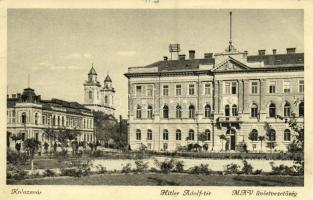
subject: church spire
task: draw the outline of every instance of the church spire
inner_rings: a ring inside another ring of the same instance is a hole
[[[92,66],[88,74],[89,75],[97,75],[97,74],[94,68],[93,64],[92,62]]]

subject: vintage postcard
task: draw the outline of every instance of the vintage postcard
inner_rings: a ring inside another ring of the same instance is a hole
[[[138,0],[121,2],[53,1],[44,3],[39,1],[24,2],[16,1],[1,1],[1,45],[1,92],[2,96],[1,113],[2,142],[1,167],[2,186],[1,199],[217,199],[312,199],[312,134],[310,106],[312,85],[310,64],[312,60],[312,4],[307,2],[263,1],[253,4],[206,1],[192,2],[184,1]]]

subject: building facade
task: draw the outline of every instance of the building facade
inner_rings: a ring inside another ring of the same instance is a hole
[[[141,67],[130,67],[125,75],[128,79],[128,86],[129,96],[128,103],[129,131],[128,140],[133,151],[143,146],[150,150],[161,151],[174,151],[182,146],[186,146],[191,143],[195,144],[206,145],[209,151],[237,151],[242,144],[251,152],[287,151],[288,146],[296,135],[286,122],[276,117],[280,115],[287,119],[294,115],[300,124],[303,124],[304,110],[304,53],[296,53],[296,48],[288,48],[286,53],[278,54],[276,50],[268,54],[263,49],[256,55],[248,55],[247,51],[237,51],[230,42],[228,47],[223,53],[206,53],[203,58],[196,58],[194,49],[189,51],[189,59],[184,55],[178,55],[177,59],[169,59],[165,56],[163,60]],[[265,136],[265,141],[259,141],[259,136]],[[206,139],[200,139],[202,134]]]
[[[7,97],[7,122],[8,142],[8,146],[13,149],[16,142],[12,140],[12,136],[18,136],[22,142],[23,141],[28,138],[34,138],[42,144],[46,142],[49,144],[50,149],[56,140],[47,134],[48,131],[54,131],[56,134],[59,131],[70,130],[76,132],[78,136],[77,140],[80,141],[91,142],[95,142],[96,140],[94,132],[94,118],[91,110],[76,102],[69,102],[57,99],[46,100],[42,100],[40,95],[36,95],[34,90],[30,88],[24,89],[22,94],[14,94]]]
[[[88,74],[88,79],[84,84],[84,106],[94,111],[100,111],[106,114],[114,115],[115,108],[114,107],[114,97],[115,91],[112,85],[112,81],[109,75],[106,76],[103,86],[100,83],[97,79],[97,74],[93,66],[92,67]]]

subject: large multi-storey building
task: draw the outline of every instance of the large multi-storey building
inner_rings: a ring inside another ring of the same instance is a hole
[[[115,108],[114,107],[114,97],[115,91],[112,85],[112,81],[109,75],[107,75],[104,81],[104,85],[102,87],[100,83],[97,79],[97,74],[93,66],[92,67],[88,74],[88,79],[84,84],[84,105],[88,108],[95,111],[100,111],[106,114],[109,114],[114,115]]]
[[[86,108],[82,105],[76,102],[69,102],[57,99],[46,100],[42,100],[40,95],[36,95],[34,90],[30,88],[25,88],[22,94],[18,93],[7,97],[7,121],[8,145],[12,148],[14,148],[14,143],[12,140],[12,135],[18,136],[23,141],[28,138],[34,138],[42,144],[46,142],[52,147],[56,138],[53,138],[46,133],[49,131],[53,131],[56,133],[61,130],[71,130],[76,132],[78,136],[78,141],[95,142],[96,140],[94,132],[94,119],[92,111]]]
[[[143,145],[152,150],[160,151],[164,150],[173,151],[180,146],[185,146],[191,143],[206,143],[209,150],[215,151],[226,150],[232,151],[237,150],[240,144],[244,144],[249,151],[269,150],[286,151],[288,146],[293,140],[295,133],[285,122],[276,116],[280,115],[287,119],[294,115],[299,123],[303,123],[304,111],[304,53],[296,53],[296,48],[287,48],[287,53],[279,54],[275,49],[269,54],[260,49],[258,55],[248,55],[247,51],[241,52],[236,50],[230,41],[228,48],[223,53],[206,53],[203,58],[196,58],[194,50],[189,51],[189,60],[183,55],[178,55],[178,59],[165,59],[142,67],[130,67],[125,75],[128,79],[128,85],[129,97],[128,101],[129,131],[128,141],[132,149],[138,149]],[[206,136],[205,141],[198,141],[199,133]],[[265,141],[260,141],[258,136],[265,136]],[[267,123],[267,132],[264,128]],[[272,144],[267,146],[266,143]]]

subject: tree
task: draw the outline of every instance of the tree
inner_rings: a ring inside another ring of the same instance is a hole
[[[258,139],[261,143],[261,153],[263,150],[262,151],[263,142],[265,140],[265,136],[258,136]]]
[[[94,116],[94,122],[96,138],[99,140],[105,141],[107,143],[111,140],[116,141],[118,136],[119,138],[118,129],[118,122],[116,118],[112,115],[108,115],[103,113],[104,112],[97,111],[95,111],[93,112]]]
[[[271,126],[268,122],[265,122],[264,124],[264,128],[267,142],[267,147],[271,149],[271,154],[274,148],[275,148],[276,144],[275,139],[276,141],[276,137],[275,133],[276,134],[273,130]]]
[[[252,130],[249,134],[248,139],[253,142],[253,141],[257,141],[258,140],[258,136],[256,131],[254,130]]]
[[[228,140],[227,139],[225,135],[223,134],[221,135],[219,135],[219,139],[221,140],[222,144],[222,150],[224,150],[224,141]]]
[[[301,152],[303,155],[304,151],[304,123],[300,123],[298,122],[295,114],[293,113],[292,113],[290,118],[289,119],[285,119],[281,116],[277,115],[277,118],[283,120],[285,120],[285,123],[288,123],[289,127],[296,133],[295,138],[289,146],[288,149],[292,152]],[[304,175],[304,161],[303,157],[299,156],[294,159],[294,167],[299,175]]]
[[[31,170],[33,173],[33,161],[35,153],[35,152],[38,148],[40,144],[40,142],[34,138],[29,138],[24,141],[24,144],[26,151],[30,157],[31,159]]]

